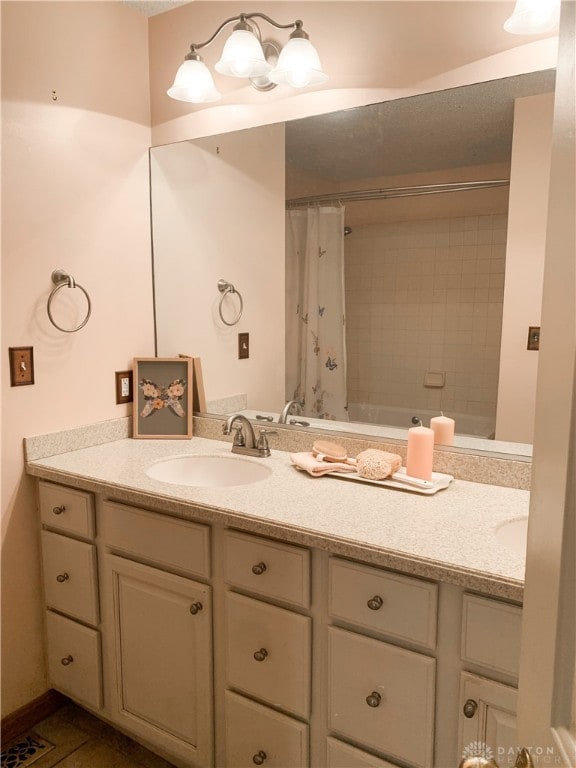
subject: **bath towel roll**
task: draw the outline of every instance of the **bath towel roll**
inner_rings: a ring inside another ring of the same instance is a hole
[[[358,454],[357,459],[357,470],[359,475],[367,479],[376,480],[383,480],[399,470],[402,465],[402,460],[399,455],[377,449],[368,449]]]

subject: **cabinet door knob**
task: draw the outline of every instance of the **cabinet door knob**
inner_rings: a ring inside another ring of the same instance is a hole
[[[64,573],[58,574],[56,578],[57,582],[62,583],[66,582],[70,578],[68,573],[66,572],[62,572]]]
[[[59,505],[61,506],[56,506],[52,508],[53,514],[58,515],[62,514],[65,510],[67,508],[63,505]]]
[[[61,659],[61,663],[63,666],[67,666],[71,664],[74,660],[71,654],[66,656]]]
[[[261,649],[255,652],[254,655],[254,659],[259,662],[263,662],[266,658],[268,656],[268,652],[265,648],[261,648]]]
[[[252,760],[254,764],[258,765],[262,765],[266,759],[267,757],[266,753],[262,750],[261,749],[258,753],[254,754]]]
[[[383,604],[383,600],[381,596],[377,595],[368,600],[367,603],[368,608],[375,611],[380,609]]]
[[[255,575],[262,575],[266,570],[266,565],[264,562],[260,562],[252,566],[252,573]]]
[[[478,705],[476,701],[472,699],[468,699],[465,703],[463,707],[463,712],[466,718],[470,718],[474,717],[478,708]]]
[[[366,702],[370,707],[375,708],[379,706],[381,702],[381,695],[377,691],[373,691],[371,694],[366,697]]]
[[[199,613],[203,608],[203,606],[201,602],[197,601],[190,606],[190,610],[191,614],[195,615]]]

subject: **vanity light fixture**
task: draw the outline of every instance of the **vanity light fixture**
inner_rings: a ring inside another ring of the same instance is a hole
[[[560,0],[517,0],[513,13],[504,24],[505,31],[513,34],[524,35],[545,33],[551,31],[559,23],[560,9]]]
[[[209,70],[198,51],[210,44],[227,25],[235,22],[232,33],[226,42],[220,59],[215,66],[216,72],[229,76],[248,79],[257,90],[267,91],[279,84],[285,84],[297,88],[320,84],[327,81],[328,76],[323,72],[318,54],[303,27],[303,21],[297,20],[288,24],[280,24],[263,13],[243,13],[224,21],[206,42],[192,44],[183,64],[179,67],[173,84],[167,91],[168,96],[177,100],[195,103],[213,102],[221,98]],[[262,19],[277,29],[292,29],[288,42],[282,49],[273,41],[262,41],[260,30],[254,18]]]

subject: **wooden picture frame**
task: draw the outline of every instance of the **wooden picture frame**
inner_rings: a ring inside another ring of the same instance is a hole
[[[133,376],[134,390],[133,424],[133,437],[155,439],[188,439],[192,437],[192,428],[194,375],[192,358],[178,357],[180,358],[135,358]]]
[[[179,357],[184,358],[190,358],[193,362],[194,375],[193,392],[193,411],[195,412],[206,413],[207,410],[201,363],[201,357],[193,357],[188,355],[180,354]]]

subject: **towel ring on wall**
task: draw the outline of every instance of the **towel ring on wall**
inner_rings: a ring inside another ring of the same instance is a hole
[[[243,300],[241,294],[235,289],[234,285],[223,279],[219,279],[217,285],[218,289],[222,295],[219,305],[219,314],[222,321],[225,325],[230,326],[236,325],[239,321],[242,315],[243,309]],[[238,312],[234,320],[230,322],[224,318],[222,310],[223,303],[225,298],[229,294],[236,294],[238,297],[240,305]]]
[[[86,290],[81,285],[76,282],[72,276],[61,269],[54,270],[51,276],[52,282],[55,286],[48,297],[47,308],[47,312],[51,323],[59,330],[66,333],[72,333],[78,331],[86,325],[91,314],[91,300]],[[69,329],[59,326],[55,321],[52,315],[51,306],[53,300],[57,292],[65,286],[69,288],[78,288],[85,296],[87,303],[87,313],[83,321],[77,327]]]

